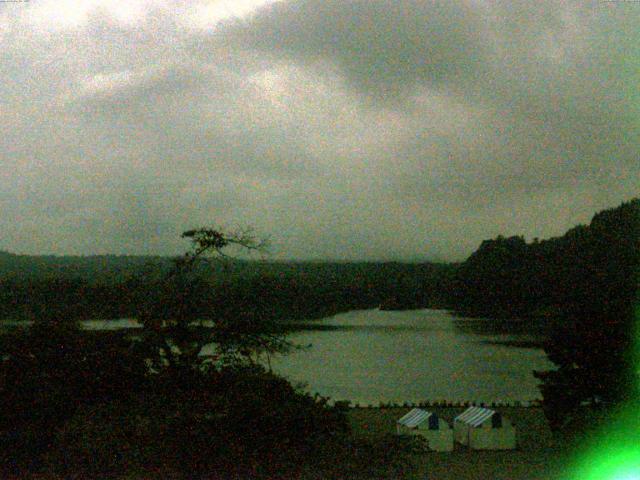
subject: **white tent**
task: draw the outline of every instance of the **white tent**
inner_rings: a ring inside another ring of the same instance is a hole
[[[417,435],[423,437],[426,441],[428,448],[435,451],[453,451],[453,432],[446,422],[433,413],[420,409],[412,409],[411,411],[399,419],[396,426],[398,434]]]
[[[481,407],[471,407],[454,419],[454,433],[455,441],[472,449],[502,450],[507,449],[514,449],[516,446],[516,433],[515,428],[511,422],[499,413],[489,409]]]

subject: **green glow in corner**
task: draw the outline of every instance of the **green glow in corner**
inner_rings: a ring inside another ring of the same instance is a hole
[[[640,480],[640,404],[637,399],[633,400],[612,417],[612,422],[597,435],[585,448],[578,458],[571,473],[570,480]],[[634,359],[639,378],[636,392],[640,391],[640,303],[636,303],[634,328],[636,341],[634,348]]]
[[[613,477],[617,480],[640,480],[640,474],[635,473],[631,473],[627,475],[628,474],[624,473],[623,474]]]
[[[635,343],[633,349],[633,359],[636,370],[636,380],[637,382],[635,390],[635,394],[640,398],[640,290],[637,295],[637,299],[635,303],[634,319],[633,324]],[[640,272],[637,272],[635,281],[637,285],[640,285]]]
[[[634,449],[617,453],[605,451],[597,453],[585,460],[583,468],[578,469],[572,478],[586,480],[640,480],[640,451],[637,447]]]
[[[625,409],[615,416],[615,420],[605,429],[578,455],[578,459],[569,478],[573,480],[640,480],[640,409],[635,405]]]

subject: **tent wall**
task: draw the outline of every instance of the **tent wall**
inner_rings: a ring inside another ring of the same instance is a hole
[[[429,430],[417,429],[415,434],[424,437],[427,443],[427,446],[430,450],[443,452],[446,451],[452,451],[454,447],[453,432],[449,427],[444,429],[434,430]]]
[[[516,431],[511,422],[503,417],[499,417],[499,421],[494,421],[491,416],[479,426],[475,427],[463,421],[454,420],[454,440],[458,443],[473,449],[485,450],[503,450],[516,448]]]
[[[469,431],[469,447],[473,449],[484,450],[501,450],[514,449],[516,446],[516,437],[514,427],[505,425],[501,428],[471,428]]]
[[[468,446],[469,440],[469,434],[470,426],[462,422],[458,421],[454,421],[454,439],[456,442],[466,446]]]
[[[443,421],[441,421],[441,428],[437,430],[431,430],[426,427],[411,428],[401,425],[397,425],[397,434],[421,436],[425,440],[428,449],[435,451],[452,451],[454,447],[453,430],[446,426],[443,427]]]

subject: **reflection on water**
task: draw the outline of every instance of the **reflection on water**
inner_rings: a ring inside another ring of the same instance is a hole
[[[113,320],[86,320],[79,322],[81,330],[99,330],[103,331],[107,330],[138,329],[144,326],[134,319],[115,319]],[[26,328],[31,326],[35,322],[31,321],[25,321],[3,320],[0,323],[0,332],[7,331],[18,328]]]
[[[81,328],[85,330],[107,330],[134,329],[142,328],[144,326],[134,319],[119,319],[115,320],[89,320],[80,322]]]
[[[527,325],[456,317],[442,310],[388,311],[367,310],[348,312],[318,321],[296,324],[289,338],[297,344],[312,346],[272,360],[273,369],[296,382],[306,382],[310,391],[338,400],[347,399],[362,403],[438,400],[490,402],[539,399],[540,395],[532,371],[552,368],[543,351],[535,346],[540,339],[538,330],[535,334],[526,333]],[[80,326],[87,330],[113,330],[142,327],[133,319],[83,321]],[[28,326],[28,322],[2,321],[0,330]]]
[[[363,403],[396,402],[444,399],[454,401],[524,401],[541,398],[531,370],[544,370],[552,367],[540,348],[518,348],[508,345],[511,341],[528,347],[536,341],[536,335],[505,331],[505,325],[499,328],[482,320],[457,318],[443,310],[394,311],[366,310],[344,313],[309,325],[311,330],[293,332],[290,339],[302,345],[312,344],[311,348],[276,358],[273,364],[276,371],[295,381],[307,383],[310,391],[337,399],[347,399]]]
[[[546,322],[539,320],[503,320],[483,318],[474,318],[454,317],[453,323],[456,329],[462,332],[483,335],[504,335],[537,337],[539,338],[544,335],[546,328]]]

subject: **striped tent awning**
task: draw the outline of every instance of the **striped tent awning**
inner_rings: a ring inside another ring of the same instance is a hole
[[[418,408],[414,408],[409,412],[398,420],[397,423],[405,426],[410,428],[414,428],[426,421],[429,420],[429,425],[430,429],[438,429],[438,420],[436,415],[432,413]]]
[[[490,409],[485,408],[481,407],[470,407],[464,412],[455,418],[455,420],[472,426],[477,427],[481,425],[488,419],[492,417],[496,412]]]

